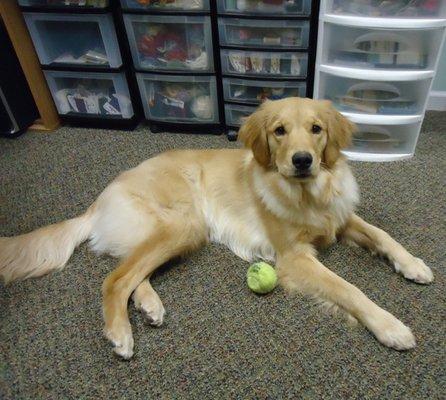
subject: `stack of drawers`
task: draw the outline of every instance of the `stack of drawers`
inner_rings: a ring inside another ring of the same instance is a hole
[[[308,49],[310,25],[311,0],[218,0],[218,17],[219,39],[226,125],[229,129],[228,134],[230,139],[236,135],[235,131],[240,125],[244,117],[250,114],[260,102],[266,99],[278,99],[291,96],[306,97],[306,83],[308,64]]]
[[[431,85],[436,69],[441,48],[445,38],[446,16],[446,2],[441,0],[396,1],[363,0],[321,0],[318,44],[314,91],[314,98],[330,99],[341,112],[357,124],[358,130],[353,139],[352,147],[345,152],[350,159],[368,161],[387,161],[410,158],[414,153]]]
[[[124,12],[124,22],[129,42],[146,119],[149,120],[152,131],[184,131],[188,129],[211,133],[220,126],[220,122],[216,81],[209,0],[165,1],[121,0],[121,5]]]
[[[75,1],[71,0],[19,0],[21,8],[49,86],[59,113],[64,120],[69,123],[129,128],[133,126],[136,122],[113,19],[108,0]]]

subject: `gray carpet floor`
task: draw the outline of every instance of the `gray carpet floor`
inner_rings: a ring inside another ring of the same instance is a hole
[[[244,282],[247,265],[222,246],[210,245],[184,260],[163,268],[152,280],[167,310],[165,324],[158,329],[145,325],[142,317],[130,306],[135,342],[135,358],[128,362],[120,361],[112,355],[111,348],[102,337],[101,284],[106,274],[114,268],[116,261],[108,257],[96,257],[84,243],[73,255],[64,271],[45,277],[0,287],[0,399],[6,399],[312,399],[445,399],[445,231],[446,113],[430,113],[425,120],[415,158],[408,161],[392,163],[354,163],[353,168],[362,190],[362,203],[359,213],[370,222],[382,227],[434,269],[435,281],[430,287],[414,284],[394,273],[390,266],[361,249],[337,245],[321,253],[320,258],[327,266],[364,291],[369,297],[401,319],[413,329],[419,345],[413,351],[401,353],[383,347],[362,327],[352,328],[338,318],[326,314],[303,296],[288,296],[280,288],[262,298],[251,293]],[[175,148],[217,148],[238,146],[222,136],[151,134],[145,127],[131,132],[80,129],[64,127],[53,134],[28,133],[15,140],[0,139],[0,236],[7,236],[22,233],[81,213],[118,173],[163,150]]]

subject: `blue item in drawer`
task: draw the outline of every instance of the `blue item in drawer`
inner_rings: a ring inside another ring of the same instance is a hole
[[[352,85],[344,95],[335,96],[335,101],[341,109],[347,111],[371,113],[372,114],[410,114],[415,113],[417,107],[416,102],[402,92],[402,94],[399,88],[389,83],[371,82],[363,82]]]
[[[364,101],[357,99],[337,98],[332,99],[332,100],[339,110],[349,112],[364,112],[372,114],[380,114],[389,115],[396,114],[407,115],[416,113],[416,103],[410,100],[404,101],[378,102],[380,101]]]
[[[428,59],[427,55],[416,53],[400,55],[396,54],[374,53],[370,53],[350,51],[338,51],[334,53],[334,63],[342,64],[343,63],[353,63],[371,65],[377,68],[399,68],[403,69],[408,68],[422,69],[427,67]]]
[[[406,101],[402,102],[392,102],[387,104],[380,105],[378,113],[382,114],[412,114],[416,113],[416,106],[415,102],[411,101]]]

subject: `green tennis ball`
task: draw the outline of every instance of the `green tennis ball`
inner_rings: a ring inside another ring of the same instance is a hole
[[[257,262],[250,266],[247,272],[247,284],[250,289],[254,292],[260,294],[264,294],[272,291],[276,287],[277,283],[277,276],[274,268],[270,265],[264,262]]]

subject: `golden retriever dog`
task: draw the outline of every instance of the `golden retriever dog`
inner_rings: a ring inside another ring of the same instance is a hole
[[[329,245],[339,239],[362,246],[388,258],[398,273],[418,283],[430,283],[434,275],[421,259],[414,257],[384,231],[367,223],[354,213],[359,199],[357,185],[341,150],[349,145],[355,126],[333,108],[330,102],[298,98],[264,102],[244,123],[239,132],[239,139],[246,145],[244,149],[196,150],[169,151],[156,156],[121,174],[105,189],[83,215],[15,237],[0,238],[0,274],[7,283],[14,280],[40,276],[65,265],[76,246],[89,238],[93,250],[121,258],[119,266],[105,278],[102,289],[105,335],[113,345],[114,352],[126,360],[132,357],[134,344],[127,308],[130,296],[152,325],[162,325],[165,312],[162,302],[149,281],[151,274],[170,259],[191,252],[210,241],[224,244],[243,260],[250,261],[261,259],[275,263],[280,283],[286,289],[303,293],[333,304],[363,324],[383,344],[400,351],[415,347],[415,340],[411,330],[391,314],[368,299],[364,293],[325,267],[316,257],[316,247]]]

